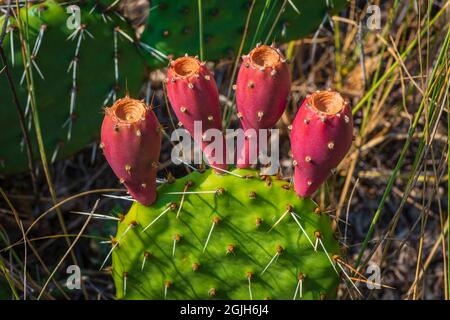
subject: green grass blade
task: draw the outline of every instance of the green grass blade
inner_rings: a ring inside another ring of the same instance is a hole
[[[200,60],[203,61],[204,57],[204,43],[203,45],[204,34],[203,27],[204,29],[203,22],[203,11],[202,0],[199,0],[197,1],[198,5],[199,25],[199,50]]]
[[[251,48],[253,48],[256,44],[257,38],[259,34],[260,29],[263,21],[266,16],[267,12],[268,11],[271,4],[271,0],[266,0],[266,2],[262,12],[256,28],[251,44]]]

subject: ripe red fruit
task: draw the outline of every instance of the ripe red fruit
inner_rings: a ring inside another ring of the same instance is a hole
[[[256,130],[261,129],[268,129],[273,127],[282,115],[286,107],[291,84],[290,72],[286,60],[278,49],[270,46],[262,45],[256,47],[246,56],[244,56],[242,64],[240,68],[236,84],[236,101],[242,126],[244,130],[251,128]],[[248,167],[249,145],[247,142],[243,150],[238,150],[240,153],[240,162],[239,167]]]
[[[156,199],[156,176],[161,145],[161,138],[160,125],[155,115],[151,109],[146,106],[144,102],[130,98],[128,96],[118,100],[111,107],[105,109],[105,116],[102,124],[101,133],[101,146],[105,156],[112,169],[115,174],[125,186],[132,197],[144,205],[151,205]]]
[[[224,169],[227,168],[225,156],[225,140],[222,135],[223,146],[222,155],[216,155],[210,148],[204,149],[210,143],[201,137],[197,137],[194,133],[194,121],[200,121],[202,125],[202,136],[205,131],[209,129],[217,129],[222,131],[221,114],[218,90],[214,78],[205,65],[196,58],[188,56],[184,56],[171,62],[167,74],[167,94],[173,109],[179,120],[184,127],[190,134],[196,143],[201,146],[204,153],[209,163],[214,166]],[[218,156],[219,161],[213,161],[212,156]]]
[[[353,134],[353,122],[351,110],[348,103],[338,92],[328,91],[318,91],[306,97],[306,98],[300,107],[292,124],[291,139],[291,144],[295,167],[294,178],[295,191],[302,197],[310,196],[327,178],[331,172],[340,162],[345,156],[351,146]]]

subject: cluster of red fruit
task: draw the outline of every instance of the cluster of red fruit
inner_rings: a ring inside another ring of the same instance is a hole
[[[347,153],[352,143],[353,129],[352,115],[348,102],[337,92],[329,90],[315,92],[307,96],[299,108],[291,128],[291,143],[295,169],[294,176],[295,191],[302,197],[310,196],[326,179]],[[156,175],[161,143],[161,132],[159,123],[152,110],[141,101],[125,97],[106,110],[102,130],[102,146],[106,158],[114,172],[136,200],[147,206],[156,200]],[[286,107],[291,85],[290,71],[286,60],[278,48],[262,45],[253,49],[248,55],[244,56],[235,85],[238,114],[243,129],[268,129],[273,127],[282,115]],[[222,122],[218,90],[213,76],[204,63],[195,57],[185,56],[170,62],[167,74],[167,91],[170,102],[180,124],[194,137],[194,121],[201,121],[203,131],[210,129],[222,129]],[[220,169],[227,169],[225,162],[218,163],[212,160],[216,158],[211,152],[218,152],[207,148],[208,141],[198,141],[211,165]],[[243,149],[238,151],[237,162],[239,167],[249,167],[249,144],[247,139]],[[227,150],[221,150],[224,156]]]

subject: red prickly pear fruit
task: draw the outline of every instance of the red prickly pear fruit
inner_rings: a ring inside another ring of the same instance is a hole
[[[299,109],[292,124],[291,139],[291,144],[294,161],[294,182],[295,190],[300,197],[309,197],[327,178],[331,172],[340,162],[344,158],[352,143],[353,137],[353,122],[351,110],[347,101],[338,92],[330,91],[318,91],[306,97]]]
[[[206,148],[209,142],[203,140],[203,135],[206,130],[211,129],[216,129],[222,132],[221,114],[218,89],[213,76],[204,63],[200,62],[197,58],[186,55],[170,62],[167,74],[167,91],[168,97],[174,111],[182,125],[190,134],[198,145],[200,145],[209,163],[214,166],[223,169],[227,168],[226,162],[225,139],[221,134],[223,144],[222,155],[215,154],[211,148]],[[194,135],[194,122],[201,121],[202,129],[201,135]],[[215,162],[213,156],[220,160]]]
[[[255,48],[244,58],[238,74],[236,85],[236,101],[238,110],[242,116],[241,118],[242,126],[257,129],[263,129],[272,128],[280,118],[286,108],[288,95],[290,91],[291,81],[289,69],[286,60],[278,49],[266,45],[262,45]]]
[[[246,56],[244,56],[237,79],[236,86],[236,101],[242,126],[245,131],[250,128],[257,129],[268,129],[273,127],[282,115],[286,107],[291,84],[291,79],[287,61],[278,49],[270,46],[260,45],[255,48]],[[248,167],[248,149],[240,151],[241,158],[238,162],[238,167]],[[248,147],[248,143],[244,145]]]
[[[101,146],[107,161],[115,174],[126,187],[131,196],[136,200],[144,205],[151,205],[156,199],[156,176],[161,145],[161,136],[160,125],[154,113],[144,102],[127,97],[117,100],[111,108],[106,108],[101,130]]]

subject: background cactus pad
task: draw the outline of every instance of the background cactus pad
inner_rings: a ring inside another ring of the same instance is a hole
[[[136,94],[140,87],[144,74],[144,62],[133,41],[133,33],[126,23],[115,15],[92,10],[93,4],[80,7],[80,26],[73,28],[69,28],[70,15],[63,6],[53,1],[47,1],[19,10],[23,20],[28,19],[28,28],[36,102],[43,138],[48,159],[53,160],[65,157],[78,151],[90,143],[98,140],[103,106],[114,102],[116,95],[123,96],[127,84],[130,94]],[[23,138],[12,94],[5,75],[0,80],[0,95],[1,99],[0,118],[0,126],[7,129],[0,136],[0,174],[11,174],[24,170],[27,166],[27,156],[23,146]],[[24,78],[24,68],[17,20],[10,16],[8,30],[4,43],[4,50],[8,55],[8,61],[22,108],[26,115],[27,124],[33,144],[34,156],[38,157],[37,146],[34,142],[29,95],[27,82]],[[3,26],[3,16],[0,21]]]
[[[285,42],[303,37],[316,30],[323,21],[327,14],[331,15],[339,11],[345,4],[346,0],[314,0],[270,1],[256,0],[248,27],[246,40],[244,44],[243,52],[248,52],[258,42]],[[199,54],[199,17],[197,1],[187,0],[152,0],[148,22],[141,39],[143,43],[151,47],[148,51],[154,53],[147,55],[150,66],[158,68],[168,63],[163,56],[171,55],[178,57],[186,52],[192,55]],[[209,60],[217,60],[228,57],[235,57],[242,39],[247,19],[252,2],[247,0],[220,1],[203,1],[203,37],[205,58]]]

